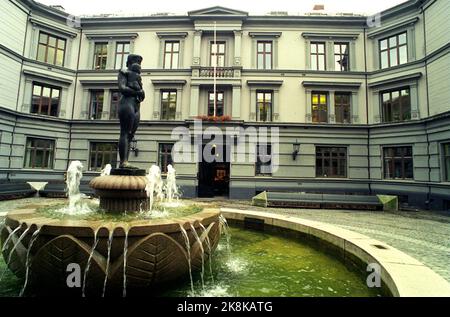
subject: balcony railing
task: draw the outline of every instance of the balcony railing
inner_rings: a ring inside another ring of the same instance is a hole
[[[217,67],[215,71],[217,79],[218,78],[233,78],[234,76],[234,69],[231,67]],[[202,67],[200,70],[200,77],[204,77],[213,78],[214,76],[214,67]]]

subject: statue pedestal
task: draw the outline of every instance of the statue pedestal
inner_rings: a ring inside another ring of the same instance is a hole
[[[113,169],[110,176],[102,176],[94,178],[90,183],[90,187],[93,188],[100,199],[100,207],[107,212],[115,213],[132,212],[138,212],[144,210],[148,210],[149,206],[149,199],[145,190],[147,183],[146,174],[145,170],[139,169]]]

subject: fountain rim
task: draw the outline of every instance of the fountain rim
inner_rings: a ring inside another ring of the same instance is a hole
[[[108,237],[110,231],[112,228],[114,237],[124,237],[127,230],[129,237],[147,235],[154,233],[174,233],[180,231],[180,224],[185,230],[190,230],[190,223],[194,224],[194,228],[199,228],[201,223],[206,227],[217,220],[221,213],[219,208],[206,207],[200,212],[186,216],[180,217],[172,217],[161,219],[138,220],[124,221],[70,219],[59,219],[46,216],[37,212],[38,207],[34,208],[29,208],[25,207],[16,209],[7,213],[5,217],[5,224],[12,229],[22,225],[23,229],[31,227],[41,228],[40,235],[48,235],[52,236],[65,235],[73,235],[77,237],[93,237],[94,232],[98,230],[97,237]]]
[[[221,213],[228,221],[245,222],[249,218],[262,220],[265,226],[276,227],[278,231],[294,231],[323,242],[341,251],[345,258],[351,259],[355,258],[366,265],[376,263],[381,266],[381,280],[393,297],[450,297],[450,283],[430,268],[414,258],[399,250],[385,243],[356,232],[338,227],[327,223],[267,212],[234,209],[230,208],[220,208]]]

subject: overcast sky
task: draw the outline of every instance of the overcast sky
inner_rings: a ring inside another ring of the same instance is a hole
[[[61,5],[65,8],[66,12],[76,15],[87,15],[103,13],[113,13],[138,15],[141,14],[145,15],[155,13],[167,12],[179,14],[185,14],[190,11],[219,5],[225,7],[245,11],[252,15],[259,14],[265,14],[271,11],[286,11],[290,14],[301,14],[312,11],[314,4],[321,4],[325,5],[325,11],[331,13],[347,12],[367,14],[372,14],[402,3],[407,0],[274,0],[165,0],[69,0],[36,0],[44,4],[51,5]]]

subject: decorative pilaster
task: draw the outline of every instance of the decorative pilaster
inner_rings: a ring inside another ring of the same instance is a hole
[[[307,89],[305,92],[306,96],[306,100],[305,105],[306,105],[305,118],[306,123],[311,123],[312,121],[312,115],[311,110],[312,106],[311,95],[311,90]]]
[[[193,60],[192,65],[195,66],[200,66],[201,60],[200,58],[201,54],[201,43],[202,31],[200,30],[195,30],[194,33],[193,55]]]
[[[24,98],[22,103],[22,107],[21,111],[25,113],[29,113],[30,111],[31,104],[32,100],[33,82],[30,78],[27,78],[25,81],[25,87]]]
[[[359,123],[359,108],[358,97],[357,92],[352,92],[351,95],[351,105],[352,121],[350,122],[357,124],[355,123]]]
[[[249,110],[250,116],[250,120],[256,121],[256,113],[257,109],[256,102],[256,89],[252,88],[250,90],[250,112]]]
[[[190,107],[189,116],[192,118],[197,116],[198,115],[199,101],[199,92],[200,88],[199,85],[191,85],[191,90]]]
[[[232,100],[232,118],[235,119],[239,119],[241,116],[241,86],[236,86],[238,85],[234,86],[233,85]]]
[[[416,120],[420,119],[420,116],[418,104],[418,87],[417,82],[410,84],[410,90],[411,110],[411,118],[412,120]]]
[[[328,113],[328,123],[333,124],[337,123],[336,122],[335,113],[335,91],[331,91],[329,92]]]
[[[374,123],[379,123],[381,122],[380,103],[380,98],[379,93],[378,91],[374,91],[373,94],[373,99],[372,97],[373,103],[372,107],[373,111],[373,117]]]
[[[154,90],[154,97],[153,114],[152,112],[153,119],[157,120],[160,119],[160,115],[161,97],[161,90],[158,88]],[[178,101],[178,96],[177,94],[177,103]]]
[[[109,42],[108,40],[107,51],[107,60],[106,69],[114,69],[115,67],[115,58],[116,42],[112,40],[110,40]],[[106,101],[106,98],[105,99]]]
[[[59,117],[62,118],[66,118],[66,112],[67,106],[69,103],[69,91],[68,87],[63,87],[61,93],[61,99],[59,113]]]
[[[241,66],[241,49],[242,35],[242,31],[240,30],[235,30],[234,33],[234,55],[233,66]]]
[[[182,114],[182,92],[183,92],[182,88],[177,88],[176,106],[176,118],[177,120],[181,120]]]
[[[273,104],[273,113],[272,120],[275,121],[279,121],[279,90],[274,90],[273,93],[274,97]]]

